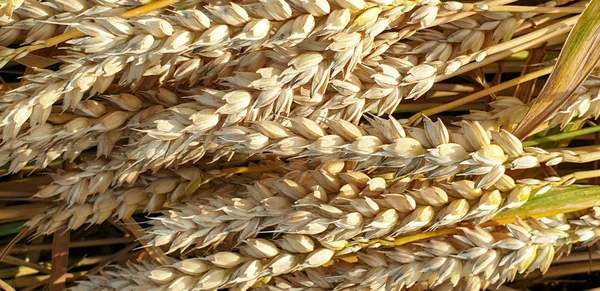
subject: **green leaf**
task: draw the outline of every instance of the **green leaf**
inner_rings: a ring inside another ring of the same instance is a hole
[[[18,233],[22,230],[25,225],[26,220],[22,221],[21,221],[10,223],[0,225],[0,236],[12,235]]]
[[[522,218],[531,217],[543,217],[566,213],[593,207],[600,204],[600,186],[571,185],[567,187],[553,189],[545,194],[531,198],[525,204],[518,208],[498,213],[492,220],[496,224],[503,224],[510,223],[518,217]]]
[[[600,0],[592,0],[586,8],[577,23],[571,31],[566,41],[560,54],[556,65],[549,78],[532,107],[516,130],[515,135],[520,138],[523,139],[536,130],[536,128],[549,118],[553,116],[557,111],[570,101],[573,92],[584,80],[589,75],[600,59],[600,16]]]

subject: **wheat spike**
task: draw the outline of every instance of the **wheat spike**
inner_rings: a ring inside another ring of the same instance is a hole
[[[509,54],[527,49],[530,58],[510,66],[550,64],[541,43],[559,44],[572,26],[574,36],[595,3],[572,3],[568,0],[547,1],[534,7],[509,4],[515,0],[495,0],[473,3],[432,0],[42,0],[0,0],[0,67],[19,67],[2,72],[0,88],[0,162],[12,179],[27,173],[48,175],[53,179],[32,197],[43,211],[31,219],[16,239],[32,231],[34,237],[54,235],[53,254],[63,246],[57,232],[66,230],[77,236],[87,228],[103,229],[106,222],[127,228],[156,262],[143,258],[103,269],[77,283],[72,290],[490,290],[533,272],[546,273],[555,259],[581,245],[588,247],[600,238],[600,207],[592,207],[597,188],[568,185],[600,176],[600,170],[570,172],[563,163],[586,163],[600,159],[597,146],[548,148],[598,128],[577,127],[600,115],[598,72],[594,70],[561,110],[535,130],[548,130],[546,137],[523,140],[512,134],[531,106],[533,82],[551,72],[551,66],[519,77],[488,88],[488,74],[494,62],[518,58]],[[69,280],[82,272],[58,274],[66,265],[53,255],[50,279]],[[487,109],[459,117],[432,114],[486,105]],[[20,80],[3,77],[23,65],[27,68]],[[508,86],[519,85],[514,96],[504,96]],[[467,103],[490,93],[493,101]],[[29,284],[27,278],[16,278],[11,284]],[[20,201],[25,193],[5,194]],[[409,120],[397,117],[418,110]],[[6,184],[18,188],[17,180]]]
[[[362,112],[383,102],[387,109],[393,111],[404,94],[399,91],[389,92],[389,85],[400,84],[413,87],[407,98],[418,97],[431,87],[437,70],[435,66],[420,63],[417,59],[395,61],[403,70],[398,72],[390,66],[377,69],[379,63],[392,60],[384,58],[379,62],[379,56],[405,35],[385,35],[386,42],[377,43],[381,48],[373,47],[373,39],[383,30],[367,31],[361,34],[367,24],[375,23],[384,28],[405,12],[409,12],[415,6],[401,6],[382,12],[381,8],[373,7],[360,14],[345,31],[343,36],[327,36],[320,45],[317,40],[308,40],[298,44],[299,49],[304,44],[315,47],[309,50],[323,51],[331,50],[335,53],[337,44],[342,47],[357,43],[358,47],[364,47],[359,51],[345,51],[337,53],[339,57],[334,56],[334,62],[324,62],[318,59],[311,59],[311,53],[298,54],[296,48],[280,46],[267,51],[265,56],[278,63],[284,61],[287,66],[275,71],[277,79],[256,79],[257,68],[248,72],[234,71],[234,76],[222,75],[232,70],[217,70],[220,66],[209,69],[197,68],[203,64],[210,66],[230,61],[237,53],[223,52],[206,56],[200,55],[200,59],[177,58],[171,55],[199,48],[214,50],[216,46],[233,45],[235,50],[236,39],[249,40],[256,36],[262,42],[262,35],[250,36],[249,32],[257,33],[267,28],[269,19],[250,21],[238,36],[231,35],[232,43],[220,39],[235,29],[229,29],[227,25],[235,25],[235,19],[220,19],[227,23],[207,27],[212,23],[206,15],[223,13],[229,9],[232,15],[238,15],[240,22],[249,21],[243,6],[233,5],[208,8],[207,12],[189,12],[199,20],[200,30],[206,29],[197,41],[192,43],[193,35],[198,34],[189,23],[175,23],[182,26],[174,26],[169,20],[176,22],[182,19],[176,16],[165,19],[147,16],[130,20],[123,20],[98,18],[74,26],[87,36],[83,38],[70,41],[73,51],[82,51],[88,53],[87,64],[81,64],[79,54],[75,53],[62,58],[68,65],[58,72],[45,72],[27,78],[35,83],[27,87],[7,92],[7,102],[12,102],[11,109],[6,111],[3,117],[6,128],[3,133],[5,139],[17,134],[27,119],[31,119],[32,124],[44,123],[46,119],[33,115],[34,107],[38,111],[45,110],[55,102],[64,99],[63,105],[67,108],[75,108],[83,94],[111,80],[118,72],[123,71],[119,84],[139,84],[144,75],[149,81],[163,83],[173,74],[198,79],[203,76],[190,71],[195,68],[206,73],[221,71],[219,78],[235,88],[248,88],[249,82],[256,84],[249,88],[262,90],[266,85],[286,89],[286,83],[294,82],[291,90],[309,82],[318,74],[334,77],[343,67],[346,71],[345,80],[334,80],[329,84],[318,84],[322,81],[313,81],[313,91],[330,85],[342,96],[351,97],[361,90],[360,82],[381,83],[363,91],[375,93],[383,90],[389,98],[363,96],[353,105],[337,114],[343,114],[345,119],[357,119]],[[423,26],[427,26],[425,19],[435,18],[437,7],[429,3],[413,12],[408,23],[419,23]],[[109,52],[111,47],[141,57],[138,62],[129,64],[124,56],[118,57]],[[378,51],[371,62],[373,67],[365,60],[365,66],[356,67],[360,57],[374,50]],[[132,32],[141,28],[145,34],[138,34],[132,38]],[[149,58],[154,53],[165,54],[163,58]],[[287,26],[296,27],[296,22],[304,18],[300,17]],[[269,68],[277,69],[281,65],[265,64]],[[47,79],[55,79],[57,83],[47,84]],[[32,95],[27,98],[22,95],[24,90]],[[178,63],[184,61],[182,69],[177,69]],[[161,38],[166,39],[159,45],[154,45]],[[366,104],[366,100],[375,100],[373,104]],[[400,73],[408,75],[402,81]],[[363,72],[353,73],[355,67]],[[387,82],[390,78],[398,79],[391,83]],[[352,92],[358,84],[358,92]],[[203,58],[215,59],[216,63],[212,61]],[[158,65],[161,61],[169,64]],[[380,69],[384,75],[376,73]],[[144,82],[146,87],[152,83]]]
[[[527,221],[494,228],[463,228],[456,234],[386,249],[366,249],[357,253],[358,264],[350,264],[338,259],[331,267],[306,270],[282,276],[274,281],[275,288],[286,286],[294,288],[356,289],[373,290],[392,290],[396,288],[422,288],[438,290],[481,290],[491,286],[513,281],[516,275],[526,273],[539,269],[542,273],[546,271],[555,257],[568,250],[568,245],[585,242],[588,236],[594,236],[594,228],[585,228],[569,229],[570,225],[567,221],[555,226],[548,226],[538,221]]]
[[[57,177],[53,183],[47,186],[37,193],[35,197],[44,198],[52,198],[63,204],[52,208],[32,219],[29,223],[32,227],[37,227],[37,234],[52,234],[59,226],[68,225],[70,229],[75,229],[86,223],[93,224],[100,224],[110,217],[115,217],[119,219],[129,218],[137,209],[143,209],[147,212],[155,212],[168,205],[196,197],[225,195],[228,199],[232,199],[231,193],[235,193],[236,189],[255,180],[260,173],[252,173],[252,169],[271,170],[270,175],[276,176],[278,166],[267,161],[249,169],[248,173],[242,173],[238,175],[227,174],[223,176],[219,171],[205,171],[190,165],[183,165],[175,170],[163,170],[153,173],[132,173],[127,177],[131,183],[119,184],[113,184],[115,175],[127,165],[117,160],[105,161],[98,160],[87,162],[83,171],[74,171],[63,173]],[[303,168],[302,164],[286,166],[288,168]],[[81,211],[77,209],[89,209],[90,211]]]
[[[475,181],[461,180],[437,182],[420,181],[416,182],[405,179],[393,181],[357,172],[339,172],[344,163],[337,162],[308,172],[293,171],[278,179],[270,178],[256,182],[245,191],[236,193],[233,199],[225,197],[205,197],[185,205],[175,206],[160,217],[151,221],[153,226],[148,230],[151,235],[151,245],[160,246],[168,245],[171,252],[181,248],[186,249],[193,245],[198,249],[221,244],[226,240],[232,243],[239,243],[262,232],[272,232],[278,234],[298,234],[315,236],[320,244],[341,250],[351,241],[380,238],[388,240],[418,231],[452,226],[464,221],[480,223],[492,218],[498,212],[519,207],[532,197],[560,184],[543,181],[515,181],[504,175],[489,191],[474,187]],[[185,244],[181,244],[182,238],[189,238]],[[217,233],[221,234],[220,239],[214,239]],[[193,217],[206,217],[199,221]],[[198,234],[190,238],[191,233]]]
[[[565,217],[554,217],[545,221],[532,219],[502,226],[490,227],[459,228],[458,233],[411,243],[391,248],[370,249],[362,250],[355,254],[359,262],[351,264],[344,261],[344,257],[333,257],[334,253],[325,249],[317,249],[305,255],[285,253],[267,240],[250,240],[243,248],[243,253],[219,252],[207,257],[200,257],[184,260],[172,266],[157,266],[146,263],[117,268],[118,272],[108,272],[102,276],[95,277],[93,281],[83,281],[77,286],[83,290],[94,290],[104,287],[115,287],[109,282],[119,282],[119,286],[133,289],[164,286],[173,289],[201,288],[218,287],[248,288],[261,277],[273,275],[277,276],[270,284],[258,289],[281,290],[288,288],[362,289],[371,290],[392,290],[399,287],[410,288],[420,286],[426,288],[460,288],[466,290],[480,290],[492,285],[497,285],[514,280],[516,275],[539,269],[543,272],[547,270],[554,257],[566,251],[569,245],[584,242],[597,235],[594,227],[576,226],[585,218],[569,220]],[[333,258],[336,263],[329,267],[320,267]]]

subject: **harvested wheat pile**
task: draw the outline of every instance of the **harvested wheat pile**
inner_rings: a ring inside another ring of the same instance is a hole
[[[571,289],[595,287],[593,280],[575,285],[551,285],[550,279],[600,270],[595,246],[600,236],[599,138],[595,121],[600,115],[600,37],[600,0],[584,1],[559,0],[546,2],[499,0],[468,2],[425,0],[1,0],[0,7],[0,162],[4,176],[0,182],[0,288],[7,290],[343,290],[475,290],[540,286]]]

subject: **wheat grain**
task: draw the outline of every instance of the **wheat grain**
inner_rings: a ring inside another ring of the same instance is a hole
[[[528,177],[515,181],[509,171],[597,159],[596,148],[547,150],[525,146],[509,133],[529,107],[513,97],[495,101],[491,112],[476,112],[453,124],[422,118],[423,125],[405,126],[403,121],[378,116],[392,114],[404,99],[418,99],[437,81],[466,70],[461,67],[524,41],[499,46],[525,27],[534,13],[510,13],[505,10],[558,12],[553,1],[542,4],[543,9],[500,7],[511,0],[472,4],[436,1],[338,0],[182,1],[167,9],[121,14],[129,6],[139,6],[147,0],[50,0],[46,2],[11,0],[0,6],[0,45],[13,45],[16,40],[47,46],[66,41],[58,69],[35,69],[18,88],[5,92],[0,103],[2,136],[0,163],[10,163],[8,173],[20,172],[31,162],[43,169],[56,159],[73,162],[84,151],[96,146],[96,159],[84,158],[74,166],[50,171],[54,180],[35,197],[56,200],[53,207],[27,223],[39,235],[51,234],[62,228],[73,230],[87,224],[101,224],[111,217],[130,220],[136,210],[155,212],[141,241],[181,259],[173,265],[133,264],[109,270],[78,285],[77,290],[172,290],[261,289],[394,290],[398,289],[477,290],[514,280],[515,275],[548,268],[554,256],[568,250],[575,243],[591,244],[598,240],[598,208],[501,225],[483,223],[503,211],[523,206],[530,198],[589,176],[576,174],[539,180]],[[598,117],[597,77],[592,75],[548,126],[565,125],[572,120]],[[19,50],[0,46],[0,67],[40,47],[36,45]],[[403,237],[423,231],[425,239],[401,245]],[[241,162],[249,167],[227,168]],[[68,31],[58,37],[50,38],[63,29]]]

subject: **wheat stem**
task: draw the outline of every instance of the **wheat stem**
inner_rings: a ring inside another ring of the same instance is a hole
[[[439,113],[444,112],[469,103],[494,93],[517,85],[540,77],[548,74],[552,71],[553,67],[549,67],[521,76],[511,80],[492,87],[488,88],[455,101],[433,108],[428,109],[414,115],[409,118],[409,123],[413,123],[419,119],[423,116],[428,116]]]
[[[536,46],[544,42],[561,35],[569,33],[572,27],[576,22],[579,16],[574,16],[549,26],[540,29],[512,40],[489,47],[486,51],[489,55],[480,62],[468,64],[449,74],[438,75],[434,81],[439,82],[454,77],[506,58],[516,53]]]
[[[589,171],[582,171],[574,172],[561,178],[562,183],[572,179],[579,180],[594,178],[600,177],[600,170],[591,170]]]
[[[397,238],[392,242],[379,239],[373,239],[363,243],[356,243],[363,248],[375,245],[390,246],[397,246],[404,245],[409,243],[456,233],[460,231],[457,227],[452,227],[408,235]],[[561,209],[538,213],[528,216],[532,218],[539,218],[552,216],[581,210],[586,208],[565,208]],[[520,218],[516,217],[503,217],[501,218],[496,218],[482,224],[480,225],[483,227],[504,225],[516,222]]]
[[[504,12],[527,13],[536,13],[559,14],[578,14],[584,11],[585,7],[554,7],[532,6],[526,6],[506,5],[502,6],[498,5],[490,5],[484,8],[476,9],[479,10],[488,12]]]
[[[477,12],[467,11],[469,12],[464,12],[456,13],[441,17],[438,18],[430,24],[427,28],[440,25],[441,24],[449,23],[455,21],[471,16],[477,14]],[[479,4],[488,5],[503,5],[511,3],[517,1],[515,0],[493,0],[491,1],[485,1],[479,2]]]
[[[131,243],[135,239],[131,237],[119,237],[117,238],[96,239],[81,241],[76,241],[70,242],[70,248],[87,248],[103,246],[108,245]],[[52,248],[52,244],[31,245],[19,244],[21,245],[16,245],[10,248],[8,252],[10,254],[23,254],[28,252],[35,251],[49,250]],[[1,246],[4,248],[6,246]]]
[[[544,143],[560,141],[568,139],[571,139],[576,137],[593,133],[600,132],[600,126],[593,126],[569,132],[559,133],[559,134],[547,136],[528,141],[524,141],[523,144],[525,146],[536,146]]]
[[[10,285],[4,281],[5,280],[0,279],[0,287],[7,291],[15,291],[15,289]]]
[[[7,282],[14,285],[15,287],[22,288],[37,284],[41,282],[50,278],[50,275],[41,275],[39,276],[35,276],[19,277],[11,280],[7,280]],[[88,271],[80,271],[72,273],[66,273],[62,278],[68,282],[69,282],[79,278],[85,275]]]
[[[123,219],[124,225],[142,244],[146,244],[147,240],[144,238],[145,232],[133,218],[129,217]],[[172,263],[171,261],[164,253],[160,248],[154,247],[147,247],[146,250],[149,255],[157,262],[164,265],[167,265]]]
[[[408,235],[397,238],[392,242],[379,239],[373,239],[363,243],[356,243],[363,248],[369,247],[374,245],[389,246],[399,246],[414,242],[446,235],[454,234],[460,232],[459,228],[455,227],[451,227],[436,230]],[[539,218],[548,217],[556,215],[579,211],[586,208],[564,208],[561,209],[538,213],[528,216],[532,218]],[[501,217],[503,218],[493,219],[480,225],[483,227],[505,225],[514,223],[520,218],[516,217]]]
[[[514,215],[510,212],[519,211],[518,209],[509,211],[508,213],[501,212],[487,222],[481,224],[481,227],[497,226],[511,224],[516,222],[522,218],[538,218],[549,217],[583,210],[589,208],[589,206],[581,204],[582,205],[566,205],[561,208],[544,211],[525,213],[525,215]],[[458,226],[452,227],[442,228],[426,232],[412,234],[403,236],[395,239],[393,243],[392,242],[379,239],[372,239],[365,243],[355,243],[351,245],[358,245],[362,248],[364,248],[375,245],[392,246],[398,246],[417,241],[456,233],[460,231]],[[577,172],[566,176],[561,179],[561,184],[573,178],[580,179],[596,177],[600,176],[600,170],[596,170],[590,171]]]
[[[555,20],[564,16],[565,15],[559,14],[543,14],[534,17],[523,23],[515,30],[515,35],[518,36],[522,35],[523,32],[529,29],[536,28],[541,26],[547,23]],[[576,2],[568,7],[585,7],[588,2],[583,1],[581,2]]]
[[[486,50],[489,54],[493,54],[505,51],[517,45],[525,43],[534,40],[537,44],[542,43],[547,40],[547,38],[542,37],[550,32],[555,31],[559,29],[570,28],[576,23],[580,16],[574,16],[569,18],[527,34],[509,41],[492,46]]]

